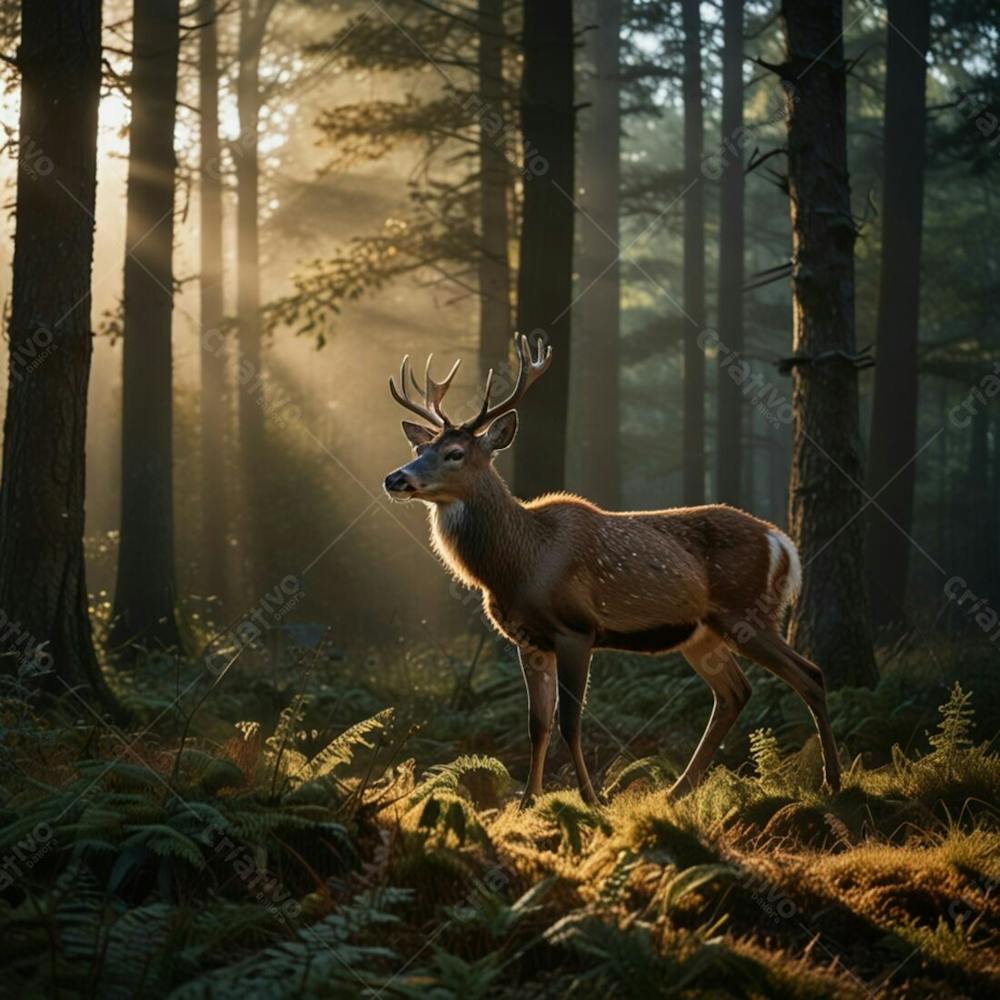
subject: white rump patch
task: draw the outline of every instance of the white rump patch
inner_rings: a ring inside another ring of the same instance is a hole
[[[777,529],[772,529],[767,535],[769,551],[768,589],[779,594],[781,608],[787,606],[800,592],[802,580],[802,572],[800,559],[796,546],[785,533]],[[783,552],[788,556],[788,574],[782,579],[775,579],[781,568],[781,557]]]

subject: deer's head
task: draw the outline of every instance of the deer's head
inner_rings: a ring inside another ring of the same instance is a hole
[[[507,398],[492,406],[490,401],[494,372],[489,371],[482,405],[478,414],[464,423],[455,424],[442,412],[441,403],[461,363],[457,360],[443,382],[435,382],[430,375],[431,357],[427,362],[423,387],[419,386],[405,356],[401,365],[399,391],[391,377],[388,384],[393,398],[404,407],[422,418],[431,427],[403,420],[403,431],[415,452],[414,460],[386,476],[383,487],[392,499],[420,499],[435,503],[447,503],[466,499],[474,492],[477,479],[489,469],[494,454],[512,444],[517,428],[516,406],[529,387],[547,368],[551,360],[552,349],[539,341],[535,355],[525,336],[515,339],[518,358],[518,372],[512,392]],[[407,387],[407,378],[415,391],[422,396],[422,400],[410,399]]]

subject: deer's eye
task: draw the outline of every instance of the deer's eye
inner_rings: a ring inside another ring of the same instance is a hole
[[[453,450],[445,454],[445,460],[451,462],[456,462],[462,460],[465,454],[460,450]]]

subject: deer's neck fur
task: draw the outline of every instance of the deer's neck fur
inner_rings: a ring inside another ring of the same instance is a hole
[[[456,577],[468,586],[485,589],[501,598],[507,596],[530,570],[533,554],[538,551],[540,539],[537,526],[531,512],[512,495],[506,484],[492,467],[487,474],[478,477],[475,492],[464,500],[431,505],[432,540],[435,548]]]

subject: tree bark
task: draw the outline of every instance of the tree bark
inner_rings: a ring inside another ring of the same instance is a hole
[[[265,444],[264,395],[262,364],[262,342],[259,227],[259,169],[258,138],[260,106],[259,64],[267,23],[275,0],[242,0],[239,39],[237,98],[240,129],[239,144],[236,152],[238,285],[237,290],[238,347],[237,375],[241,388],[238,394],[239,462],[243,493],[241,548],[245,585],[251,595],[258,594],[264,585],[266,554],[261,477]]]
[[[967,487],[965,493],[966,508],[965,521],[968,544],[968,558],[964,561],[972,588],[981,594],[987,594],[991,592],[992,534],[994,529],[990,498],[990,461],[989,432],[991,415],[987,407],[980,407],[972,418],[966,477]]]
[[[684,199],[684,258],[683,271],[684,307],[688,323],[684,340],[683,500],[690,505],[703,503],[705,498],[705,356],[698,339],[705,326],[705,204],[702,171],[704,132],[703,125],[700,0],[682,0],[683,49],[684,159],[685,192]]]
[[[219,127],[218,13],[215,0],[202,0],[199,18],[202,25],[199,37],[200,125],[200,275],[201,377],[202,541],[203,583],[207,593],[226,601],[226,533],[227,529],[225,464],[226,378],[226,348],[222,330],[224,311],[223,288],[223,205]]]
[[[859,429],[857,372],[852,363],[836,358],[795,366],[793,378],[793,446],[790,492],[790,530],[800,549],[804,572],[803,590],[791,614],[791,639],[802,654],[814,659],[824,670],[830,687],[873,683],[877,680],[865,583],[861,513],[862,456]],[[841,3],[828,0],[782,0],[787,60],[782,70],[790,84],[787,105],[789,180],[792,233],[793,348],[796,355],[811,358],[829,351],[855,352],[853,246],[857,234],[851,212],[846,143],[846,69],[843,53]]]
[[[620,317],[620,236],[619,213],[620,187],[620,36],[622,13],[622,0],[596,0],[590,7],[593,20],[585,39],[592,73],[580,141],[580,168],[583,191],[578,277],[579,299],[574,309],[577,388],[581,401],[575,444],[581,455],[579,473],[581,493],[607,508],[616,509],[621,504],[619,355]]]
[[[503,41],[504,29],[502,0],[479,0],[478,9],[480,27],[478,68],[480,98],[484,106],[480,131],[480,217],[481,247],[479,263],[480,324],[480,365],[483,379],[491,367],[498,368],[508,360],[512,332],[511,318],[508,210],[508,166],[497,128],[487,128],[488,123],[502,121],[504,113]]]
[[[867,564],[876,625],[888,625],[903,619],[907,587],[916,465],[918,382],[917,359],[920,273],[926,126],[925,96],[926,66],[924,58],[929,44],[930,0],[889,0],[888,15],[883,183],[881,274],[877,323],[875,383],[871,429],[868,489],[886,514],[873,507],[868,511]]]
[[[526,498],[564,487],[570,356],[574,213],[574,46],[572,0],[525,0],[523,19],[524,58],[521,100],[524,190],[518,283],[518,330],[533,340],[543,336],[554,349],[553,361],[543,383],[526,396],[520,410],[522,431],[514,456],[514,491]]]
[[[723,0],[724,34],[722,62],[722,85],[719,268],[718,330],[720,339],[729,352],[741,353],[744,348],[743,310],[744,250],[744,180],[741,136],[743,127],[743,18],[744,0]],[[737,506],[742,504],[743,468],[743,451],[753,441],[743,442],[743,413],[744,399],[740,387],[721,364],[718,374],[717,492],[720,501]]]
[[[2,671],[15,674],[28,663],[52,670],[32,682],[56,697],[70,689],[96,707],[115,710],[115,702],[101,674],[92,643],[84,562],[85,432],[92,347],[90,318],[96,172],[97,121],[101,75],[101,3],[97,0],[36,0],[22,6],[19,63],[21,89],[13,276],[9,333],[9,379],[3,442],[3,474],[0,486],[0,645]]]
[[[146,0],[135,4],[133,27],[132,111],[127,192],[126,253],[124,273],[124,310],[122,416],[122,500],[120,541],[112,639],[127,660],[138,647],[182,648],[175,615],[177,596],[174,551],[172,464],[172,380],[171,331],[173,300],[172,250],[175,172],[174,131],[179,45],[179,0]]]

